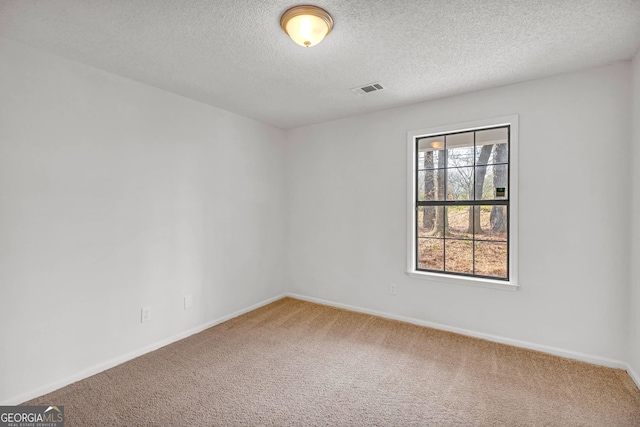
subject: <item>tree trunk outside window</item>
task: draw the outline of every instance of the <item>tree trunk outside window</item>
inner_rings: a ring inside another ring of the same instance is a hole
[[[444,169],[445,165],[445,159],[444,152],[440,152],[438,156],[438,169],[436,172],[436,176],[437,200],[446,200],[445,189],[445,173]],[[435,210],[435,224],[434,235],[440,237],[444,237],[448,231],[445,209],[441,208]]]
[[[482,194],[486,175],[487,167],[483,165],[487,164],[493,148],[492,144],[487,145],[483,145],[476,164],[484,167],[476,167],[475,188],[475,199],[478,200],[482,199]],[[480,206],[474,206],[469,208],[469,220],[468,233],[473,233],[480,234],[484,232],[481,227]]]
[[[424,182],[426,200],[433,200],[434,190],[435,190],[434,181],[433,160],[433,151],[429,151],[425,153],[424,160],[425,177]],[[432,230],[435,222],[436,209],[432,206],[423,206],[423,216],[422,221],[424,230]]]
[[[490,216],[490,221],[492,232],[499,233],[506,231],[506,223],[505,208],[502,206],[493,206]],[[508,179],[506,167],[498,167],[495,172],[494,181],[494,190],[497,188],[506,188]],[[507,144],[498,144],[496,148],[495,157],[495,163],[506,163],[508,160]]]

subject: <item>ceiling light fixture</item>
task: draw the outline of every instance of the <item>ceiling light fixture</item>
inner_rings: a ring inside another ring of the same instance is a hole
[[[315,45],[322,41],[325,36],[333,29],[333,20],[329,13],[318,7],[310,5],[300,5],[288,9],[282,16],[280,22],[282,29],[289,35],[293,41],[302,46],[306,47],[310,47]]]

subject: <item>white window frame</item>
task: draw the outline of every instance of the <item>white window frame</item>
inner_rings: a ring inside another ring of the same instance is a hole
[[[515,290],[519,289],[518,278],[518,135],[518,114],[494,118],[417,130],[409,131],[407,141],[407,268],[406,272],[411,278],[441,282],[507,290]],[[509,124],[510,128],[509,166],[510,170],[509,195],[510,200],[509,209],[510,220],[509,233],[509,281],[495,280],[485,278],[461,276],[452,274],[421,271],[417,270],[416,261],[416,251],[417,239],[415,230],[416,212],[415,198],[416,190],[416,139],[441,134],[475,130],[485,128],[502,126]]]

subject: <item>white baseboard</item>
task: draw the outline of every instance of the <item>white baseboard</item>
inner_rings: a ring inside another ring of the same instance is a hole
[[[514,346],[538,351],[562,357],[607,367],[627,370],[631,369],[627,363],[621,361],[558,348],[499,336],[465,329],[393,314],[335,302],[291,293],[284,294],[289,297],[348,310],[377,316],[390,319],[450,332],[472,337],[484,339],[490,341]],[[638,384],[637,375],[635,378],[630,374]]]
[[[211,327],[286,297],[285,293],[274,297],[268,299],[231,313],[227,315],[175,335],[161,340],[152,344],[84,370],[73,375],[43,386],[18,395],[4,401],[0,402],[0,406],[14,406],[43,395],[111,368],[170,344],[200,332]]]
[[[640,377],[636,371],[629,365],[627,364],[626,372],[627,370],[627,372],[633,380],[638,388],[639,390],[640,388]]]

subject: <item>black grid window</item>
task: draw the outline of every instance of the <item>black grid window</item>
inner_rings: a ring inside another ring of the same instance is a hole
[[[504,280],[509,280],[509,186],[510,126],[495,127],[415,138],[416,161],[415,204],[416,270]]]

